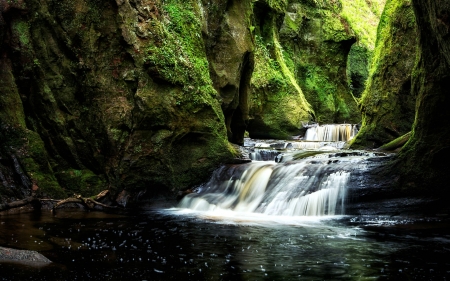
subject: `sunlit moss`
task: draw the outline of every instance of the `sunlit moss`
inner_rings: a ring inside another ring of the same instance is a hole
[[[377,37],[377,28],[381,12],[384,5],[385,0],[374,0],[370,1],[364,0],[357,0],[347,1],[341,0],[342,10],[340,14],[349,24],[352,29],[357,35],[359,44],[363,45],[370,50],[373,50],[375,46],[375,41]]]
[[[415,103],[415,97],[411,89],[411,75],[416,58],[417,34],[414,15],[410,0],[388,0],[381,18],[378,29],[376,45],[372,58],[366,87],[360,99],[360,105],[363,115],[362,127],[356,138],[352,141],[354,147],[380,146],[410,131],[414,119]]]

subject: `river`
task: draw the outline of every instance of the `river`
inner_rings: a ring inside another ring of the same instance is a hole
[[[36,250],[54,262],[49,265],[41,266],[0,261],[0,280],[122,280],[127,277],[136,280],[447,280],[450,276],[450,224],[448,220],[428,219],[395,218],[367,216],[291,217],[273,217],[262,215],[235,215],[216,217],[204,213],[172,208],[168,209],[143,208],[123,214],[61,210],[55,215],[48,211],[0,216],[0,245],[14,248]]]
[[[450,280],[450,219],[444,214],[432,217],[411,213],[407,215],[396,212],[386,213],[374,203],[370,206],[371,212],[362,212],[364,203],[348,208],[352,200],[352,190],[365,190],[374,188],[366,173],[389,159],[390,155],[376,152],[337,150],[336,144],[324,143],[322,148],[316,148],[317,143],[299,143],[271,145],[282,149],[283,153],[266,144],[254,145],[250,156],[262,161],[236,165],[226,165],[215,171],[210,181],[198,187],[179,203],[169,201],[162,207],[148,206],[116,213],[90,212],[79,210],[58,210],[55,214],[48,210],[0,216],[0,246],[37,251],[51,260],[51,265],[0,261],[0,280],[122,280],[127,277],[136,280]],[[385,203],[401,209],[401,198]],[[334,129],[316,135],[338,135]],[[341,131],[350,136],[348,128]],[[315,147],[304,151],[306,145]]]

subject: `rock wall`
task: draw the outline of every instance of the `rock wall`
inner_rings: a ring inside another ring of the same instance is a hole
[[[250,119],[248,129],[250,137],[261,138],[288,138],[299,133],[303,123],[310,121],[325,123],[359,123],[361,119],[356,100],[361,94],[356,92],[364,87],[368,71],[368,63],[374,47],[376,28],[385,0],[352,1],[294,0],[296,1],[257,1],[254,5],[254,21],[251,27],[255,36],[255,69],[251,80]]]
[[[450,83],[450,2],[441,0],[436,1],[412,0],[416,20],[419,27],[418,59],[412,75],[412,91],[417,94],[416,113],[410,140],[401,151],[398,164],[393,168],[400,171],[399,185],[411,192],[418,190],[428,193],[440,193],[446,205],[449,194],[448,189],[450,165],[448,160],[450,156],[450,129],[449,125],[450,115],[448,108],[450,104],[450,97],[449,93]]]
[[[347,57],[351,47],[356,41],[356,37],[348,22],[340,15],[342,9],[338,2],[318,1],[291,1],[288,8],[280,33],[281,39],[286,55],[290,59],[293,71],[296,75],[298,82],[314,111],[316,122],[325,123],[340,123],[346,122],[358,123],[360,118],[355,101],[352,96],[347,81],[346,75]]]
[[[346,9],[336,1],[302,0],[291,1],[283,0],[187,0],[79,0],[67,1],[45,0],[0,0],[0,198],[22,198],[32,192],[42,196],[63,197],[75,192],[88,196],[107,188],[116,195],[124,191],[134,199],[144,193],[148,196],[168,195],[206,180],[214,168],[237,155],[230,142],[241,144],[246,130],[251,137],[288,138],[299,133],[302,122],[313,120],[323,122],[356,122],[360,119],[350,88],[346,81],[346,60],[352,44],[366,38],[358,33],[354,20],[345,16]],[[361,4],[380,2],[373,0]]]
[[[159,194],[175,189],[185,188],[206,178],[215,166],[235,155],[227,141],[225,123],[217,93],[209,74],[209,65],[203,37],[204,25],[204,7],[197,1],[186,2],[150,0],[84,1],[28,1],[1,1],[1,60],[0,109],[2,134],[0,177],[5,196],[11,196],[7,191],[14,185],[53,197],[62,197],[75,191],[89,196],[107,188],[117,192],[124,189],[131,193],[145,191],[150,195]]]
[[[286,1],[259,1],[254,4],[254,21],[252,27],[255,38],[255,50],[254,55],[255,69],[251,78],[250,121],[247,129],[251,138],[264,138],[289,139],[293,135],[297,135],[302,121],[310,121],[313,117],[313,111],[310,105],[306,100],[304,94],[295,77],[294,69],[290,55],[286,51],[280,40],[280,24],[284,19],[287,6]]]
[[[205,16],[203,33],[205,37],[210,72],[214,87],[220,95],[221,105],[225,120],[227,131],[228,140],[234,143],[243,144],[243,138],[249,118],[248,107],[248,102],[250,91],[249,86],[251,77],[254,67],[253,53],[254,47],[253,37],[250,28],[252,9],[252,1],[248,0],[241,1],[235,0],[225,1],[215,0],[213,1],[204,1],[204,14]]]
[[[379,24],[376,45],[372,60],[368,81],[359,103],[363,118],[361,130],[353,142],[352,147],[378,147],[393,140],[410,131],[414,120],[416,93],[411,91],[411,74],[415,63],[418,34],[413,9],[410,0],[388,0]]]

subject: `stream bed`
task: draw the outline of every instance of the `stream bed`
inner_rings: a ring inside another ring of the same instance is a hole
[[[109,214],[76,210],[59,210],[55,215],[46,209],[38,212],[0,216],[0,246],[38,251],[53,262],[46,266],[0,261],[0,280],[122,280],[127,277],[136,280],[446,280],[450,279],[450,223],[447,219],[367,216],[287,217],[237,213],[217,215],[180,209],[155,209],[150,207],[119,214]]]

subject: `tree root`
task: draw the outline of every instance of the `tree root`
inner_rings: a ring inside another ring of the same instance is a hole
[[[106,208],[110,209],[114,209],[118,207],[114,206],[110,206],[99,202],[91,198],[84,198],[80,195],[74,195],[74,197],[73,197],[58,201],[53,207],[53,211],[59,207],[65,204],[75,203],[80,204],[87,208],[88,210],[92,210],[94,209],[96,205]]]
[[[31,196],[24,199],[15,201],[8,203],[0,204],[0,212],[12,209],[20,208],[29,204],[39,204],[39,205],[43,202],[49,202],[54,203],[52,210],[54,211],[61,206],[67,204],[74,203],[79,204],[89,210],[94,210],[97,205],[106,209],[116,209],[118,206],[113,206],[107,205],[97,201],[98,200],[106,196],[110,191],[106,190],[100,193],[94,197],[95,199],[87,197],[87,198],[74,194],[74,196],[62,200],[42,198],[38,198]]]
[[[25,206],[29,204],[38,202],[38,199],[37,199],[33,197],[27,197],[27,198],[20,200],[15,201],[8,203],[0,204],[0,211],[4,211],[12,209],[19,208]]]

